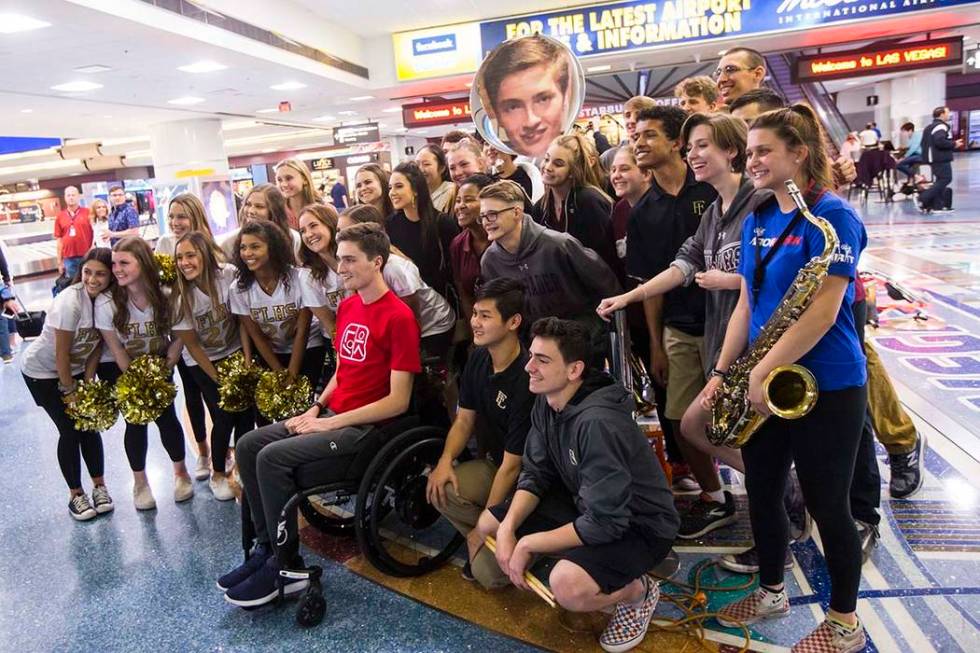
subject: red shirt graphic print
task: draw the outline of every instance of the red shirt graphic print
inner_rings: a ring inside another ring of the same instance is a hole
[[[338,414],[352,410],[382,399],[390,392],[390,374],[392,370],[416,373],[421,371],[419,327],[410,308],[389,290],[384,296],[369,304],[364,304],[360,296],[355,294],[340,303],[337,314],[337,352],[338,356],[337,385],[328,402],[330,409]]]

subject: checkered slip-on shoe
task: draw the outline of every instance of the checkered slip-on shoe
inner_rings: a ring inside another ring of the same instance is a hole
[[[787,615],[790,610],[790,606],[785,591],[774,594],[760,587],[751,594],[722,608],[716,618],[719,623],[726,627],[738,627],[742,624],[750,625],[769,618],[775,618]]]
[[[792,653],[856,653],[864,650],[867,644],[865,632],[860,622],[857,628],[851,631],[838,626],[825,619],[815,630],[791,648]]]
[[[659,585],[644,576],[643,581],[646,586],[646,595],[641,605],[636,607],[626,603],[618,603],[613,615],[599,639],[600,647],[609,653],[622,653],[630,650],[642,642],[645,636],[659,599],[660,592]]]

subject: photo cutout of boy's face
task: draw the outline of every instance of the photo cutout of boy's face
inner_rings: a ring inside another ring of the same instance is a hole
[[[543,157],[552,140],[564,133],[563,126],[567,112],[567,91],[561,89],[559,79],[562,66],[568,66],[563,57],[551,65],[541,64],[508,75],[501,82],[493,110],[499,126],[506,133],[506,141],[517,153],[532,157]]]

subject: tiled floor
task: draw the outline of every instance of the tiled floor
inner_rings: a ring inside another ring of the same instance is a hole
[[[175,506],[167,456],[152,434],[148,470],[160,507],[154,514],[136,514],[129,498],[131,483],[118,426],[105,434],[108,480],[118,506],[116,513],[85,524],[74,523],[65,512],[66,495],[56,464],[54,427],[31,401],[15,364],[0,368],[0,439],[0,511],[0,649],[7,651],[262,651],[392,651],[531,650],[527,646],[368,581],[333,559],[326,559],[327,622],[310,632],[295,627],[291,608],[244,612],[226,605],[214,588],[213,578],[239,560],[238,515],[235,504],[216,502],[202,483],[193,502]],[[924,490],[909,501],[890,501],[883,487],[882,542],[864,569],[858,610],[870,636],[868,651],[980,651],[980,292],[980,155],[959,156],[955,164],[956,213],[924,217],[908,202],[862,205],[871,240],[861,266],[902,283],[921,297],[928,321],[911,320],[908,305],[883,306],[880,329],[869,332],[891,373],[904,403],[929,442]],[[793,548],[798,563],[788,580],[795,607],[789,618],[756,628],[753,650],[783,650],[817,624],[828,596],[819,538]],[[745,523],[705,542],[679,548],[683,575],[699,560],[741,547],[747,535]],[[49,281],[24,284],[18,291],[33,306],[43,305]],[[737,634],[710,625],[709,639],[738,644]],[[726,474],[736,493],[743,494],[737,475]],[[887,461],[881,457],[883,483],[888,483]]]

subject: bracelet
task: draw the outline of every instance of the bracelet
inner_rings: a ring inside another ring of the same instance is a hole
[[[59,381],[58,385],[58,389],[62,396],[66,396],[72,394],[76,389],[76,385],[74,382],[69,386],[65,386]]]
[[[314,403],[314,407],[315,406],[321,411],[323,411],[327,409],[326,405],[322,403],[318,398]]]
[[[714,377],[718,377],[724,380],[727,376],[727,371],[722,371],[714,367],[711,371],[709,376]]]

